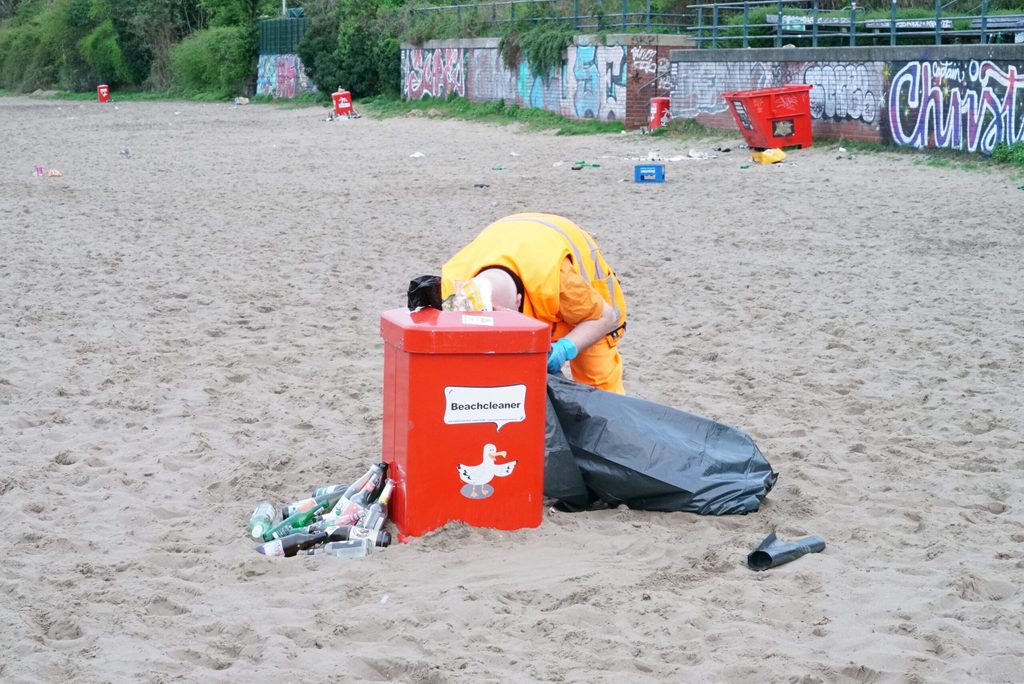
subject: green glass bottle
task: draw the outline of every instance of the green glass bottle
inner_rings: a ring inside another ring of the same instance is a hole
[[[310,525],[319,514],[331,506],[332,499],[326,499],[307,511],[299,511],[285,518],[272,527],[263,534],[263,541],[269,541],[286,536],[292,532],[294,528],[301,528]]]

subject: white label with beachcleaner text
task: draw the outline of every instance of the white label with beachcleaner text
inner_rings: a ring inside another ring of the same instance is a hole
[[[445,408],[444,423],[449,424],[463,424],[494,423],[499,431],[505,424],[512,422],[522,422],[525,418],[525,404],[526,384],[490,387],[476,387],[454,386],[445,388]]]

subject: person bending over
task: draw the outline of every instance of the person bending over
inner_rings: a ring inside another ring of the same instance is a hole
[[[626,304],[619,281],[590,235],[572,221],[557,215],[541,213],[519,213],[500,219],[491,224],[443,266],[441,280],[441,297],[446,300],[455,294],[460,282],[472,281],[488,308],[515,310],[551,326],[552,343],[548,358],[548,372],[559,372],[567,361],[574,380],[604,390],[624,394],[621,359],[617,346],[626,328]]]

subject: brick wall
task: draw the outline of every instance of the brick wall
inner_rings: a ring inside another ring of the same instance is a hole
[[[404,98],[445,97],[454,93],[476,102],[497,101],[550,111],[569,118],[621,121],[630,129],[646,125],[650,98],[670,94],[669,55],[671,50],[692,46],[692,40],[677,36],[625,34],[608,36],[604,43],[596,44],[586,37],[578,37],[568,49],[561,66],[548,74],[536,74],[525,62],[512,69],[505,64],[498,50],[498,38],[431,41],[421,46],[402,45],[402,90]]]
[[[996,45],[718,50],[694,50],[685,36],[624,34],[611,36],[601,45],[581,36],[567,50],[562,66],[548,74],[535,74],[526,63],[510,69],[499,56],[497,39],[470,39],[430,42],[421,47],[402,45],[402,87],[405,98],[442,97],[454,93],[477,102],[499,101],[548,110],[569,118],[624,122],[629,129],[647,124],[650,97],[669,95],[672,118],[689,118],[711,127],[736,129],[721,93],[791,84],[811,84],[810,105],[814,137],[852,139],[915,147],[938,147],[989,154],[997,142],[1024,142],[1024,57],[1018,45]]]
[[[736,128],[722,96],[725,92],[795,84],[811,84],[810,105],[814,137],[855,139],[903,146],[944,148],[988,154],[997,142],[1024,142],[1024,55],[1013,45],[969,45],[957,46],[718,50],[680,50],[671,52],[671,111],[673,118],[690,118],[710,127]]]
[[[257,95],[266,95],[276,98],[290,98],[309,93],[316,92],[316,87],[306,74],[300,58],[294,54],[274,54],[270,55],[260,55],[258,63],[256,91]]]

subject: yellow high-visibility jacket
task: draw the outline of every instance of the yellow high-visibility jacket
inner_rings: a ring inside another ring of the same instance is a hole
[[[455,281],[472,278],[484,269],[496,266],[505,268],[518,276],[523,284],[523,314],[554,325],[561,322],[559,315],[560,270],[564,259],[568,257],[573,267],[615,311],[617,325],[613,339],[620,335],[626,320],[626,304],[620,284],[591,236],[570,220],[553,214],[535,213],[521,213],[502,218],[486,227],[475,239],[451,258],[442,268],[442,300],[454,292]]]

